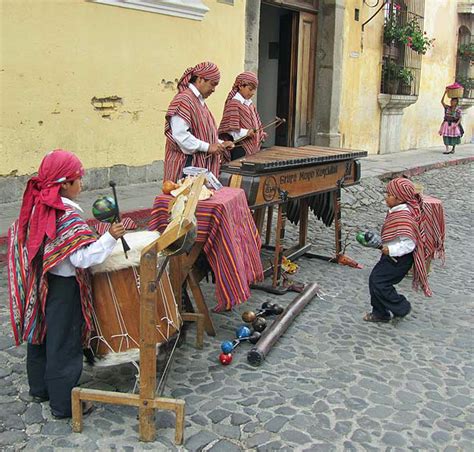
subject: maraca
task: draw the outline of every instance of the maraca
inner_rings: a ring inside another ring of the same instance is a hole
[[[247,340],[253,344],[257,343],[261,336],[260,332],[256,331],[249,336],[240,339],[236,339],[233,341],[229,341],[229,340],[221,342],[221,349],[223,353],[228,354],[232,352],[240,343],[246,340]]]
[[[117,216],[117,210],[116,205],[114,199],[110,196],[102,196],[96,200],[93,204],[92,209],[93,217],[100,221],[103,222],[113,223]]]
[[[367,231],[365,232],[358,232],[356,235],[356,240],[362,245],[366,247],[378,249],[382,250],[383,244],[380,235],[372,231]],[[393,262],[397,262],[397,259],[391,256],[387,257],[393,261]]]
[[[232,360],[232,351],[243,341],[247,340],[253,344],[257,343],[261,336],[259,332],[255,331],[254,333],[250,334],[250,329],[245,326],[241,326],[236,332],[237,339],[233,341],[223,341],[221,344],[221,348],[222,352],[219,356],[220,362],[224,365],[228,365]]]
[[[220,362],[224,365],[227,365],[231,363],[232,359],[233,359],[232,354],[221,353],[219,356],[219,358]]]
[[[100,221],[103,222],[113,223],[120,220],[120,216],[118,206],[116,195],[115,187],[115,183],[112,181],[109,183],[113,190],[114,197],[107,196],[103,196],[99,198],[93,203],[92,209],[93,217]],[[127,253],[130,249],[129,245],[128,245],[123,236],[120,239],[122,243],[123,249],[126,257],[128,258]]]

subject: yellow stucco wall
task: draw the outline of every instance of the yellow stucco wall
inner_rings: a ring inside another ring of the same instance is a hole
[[[380,91],[381,45],[380,31],[382,26],[383,20],[381,13],[370,22],[362,33],[362,25],[375,11],[364,6],[362,0],[346,0],[344,24],[344,43],[342,67],[343,69],[342,100],[340,120],[341,146],[350,148],[366,150],[372,153],[377,153],[379,145],[379,134],[380,112],[377,97]],[[354,11],[357,7],[360,12],[360,19],[357,23],[354,19]]]
[[[343,147],[366,150],[370,153],[379,153],[381,111],[378,102],[377,97],[380,92],[382,49],[383,12],[379,13],[366,27],[362,35],[361,26],[376,10],[363,5],[362,0],[347,0],[345,6],[344,29],[343,73],[340,127]],[[457,12],[457,2],[450,0],[427,0],[425,10],[425,26],[428,36],[436,38],[435,47],[427,52],[423,57],[418,101],[404,110],[401,135],[401,150],[421,147],[443,146],[442,138],[437,134],[443,115],[440,99],[446,85],[454,82],[456,62],[457,34],[458,17]],[[469,141],[473,132],[474,107],[467,111],[463,121],[466,132],[464,141]],[[359,8],[361,17],[359,23],[354,20],[354,9]]]
[[[60,147],[77,152],[86,168],[123,164],[135,166],[147,164],[164,157],[164,114],[171,99],[175,93],[176,81],[187,67],[204,60],[214,61],[221,68],[222,78],[217,90],[207,102],[219,122],[224,101],[236,74],[243,70],[245,41],[245,0],[237,0],[233,6],[218,3],[214,0],[203,0],[210,9],[202,21],[198,21],[77,0],[1,0],[1,93],[2,97],[0,175],[29,174],[37,170],[40,161],[46,151]],[[121,103],[95,104],[105,110],[96,110],[91,99],[115,96],[122,99]]]

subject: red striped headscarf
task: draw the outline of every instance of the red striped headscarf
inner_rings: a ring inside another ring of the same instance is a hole
[[[387,188],[387,193],[397,198],[405,203],[410,207],[419,223],[421,214],[422,204],[422,200],[421,196],[417,193],[414,185],[409,179],[405,178],[395,178],[388,183]]]
[[[240,86],[248,84],[253,84],[257,89],[258,85],[258,78],[253,72],[247,71],[238,75],[235,80],[231,90],[227,96],[226,103],[233,98],[238,91]]]
[[[178,82],[178,91],[181,92],[188,88],[190,79],[194,76],[197,76],[207,80],[213,81],[218,83],[220,80],[220,73],[217,65],[211,62],[202,62],[193,67],[187,68]]]
[[[31,262],[40,248],[46,235],[53,240],[56,236],[56,221],[58,213],[64,212],[65,208],[60,195],[61,183],[78,179],[84,175],[84,169],[82,163],[76,155],[68,151],[58,149],[48,153],[43,159],[38,171],[38,175],[29,179],[24,194],[19,219],[19,239],[24,240],[29,229],[28,241],[26,245],[28,253],[28,261]]]

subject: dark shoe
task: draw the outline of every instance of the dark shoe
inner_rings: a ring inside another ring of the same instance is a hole
[[[378,323],[386,323],[390,321],[390,318],[387,318],[377,317],[372,313],[366,313],[363,318],[364,321]]]
[[[31,395],[31,401],[35,403],[42,403],[50,400],[48,396],[42,397],[44,396],[35,396]]]
[[[409,315],[411,311],[411,305],[407,313],[403,315],[397,315],[393,314],[393,318],[396,319],[402,319]]]
[[[85,416],[89,415],[95,408],[93,404],[91,402],[85,401],[87,402],[82,402],[82,415]],[[60,420],[61,419],[68,419],[72,417],[72,413],[71,415],[65,415],[56,413],[52,411],[52,414],[53,418]]]

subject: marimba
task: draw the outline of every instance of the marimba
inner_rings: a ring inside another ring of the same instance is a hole
[[[309,207],[329,226],[335,220],[335,239],[336,255],[341,252],[340,192],[342,187],[356,184],[360,179],[360,164],[358,159],[367,156],[367,152],[343,149],[319,147],[310,145],[296,148],[282,147],[276,146],[263,150],[258,153],[229,163],[222,168],[220,179],[224,185],[241,188],[245,191],[250,208],[255,210],[255,219],[258,229],[262,230],[265,211],[264,207],[269,207],[267,229],[265,242],[268,247],[271,230],[272,207],[278,205],[275,245],[274,269],[279,269],[273,273],[273,285],[276,286],[280,276],[280,266],[282,250],[281,240],[284,234],[284,226],[287,213],[291,214],[290,219],[299,225],[299,243],[285,252],[288,258],[295,259],[309,250],[310,246],[307,242],[308,213]],[[266,270],[266,276],[272,272],[272,267]]]

